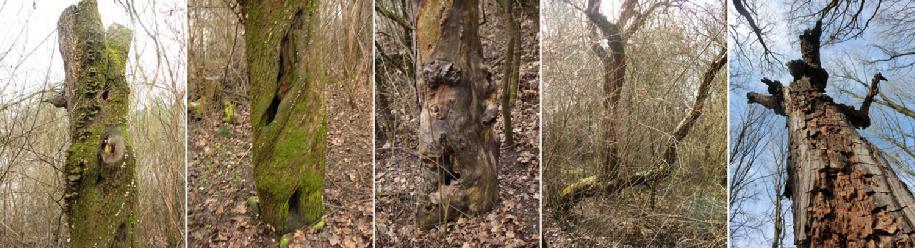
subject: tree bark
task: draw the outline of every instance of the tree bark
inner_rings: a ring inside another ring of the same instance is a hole
[[[520,35],[520,28],[513,9],[514,4],[514,0],[501,0],[500,4],[503,9],[503,24],[508,34],[506,42],[506,51],[504,55],[502,88],[501,97],[502,102],[501,104],[503,120],[503,130],[505,137],[505,142],[506,146],[511,146],[514,144],[511,112],[516,94],[519,81],[519,72],[521,50]]]
[[[497,175],[499,163],[499,145],[492,129],[498,114],[496,87],[489,72],[483,66],[482,48],[478,34],[479,2],[475,0],[463,1],[439,1],[427,0],[420,3],[417,19],[416,41],[419,54],[417,63],[421,66],[418,81],[418,92],[420,99],[419,153],[423,159],[424,168],[437,174],[438,190],[427,195],[429,199],[422,202],[416,214],[417,225],[424,230],[466,214],[474,215],[490,211],[499,201]]]
[[[769,95],[754,93],[748,94],[749,102],[763,105],[786,117],[789,136],[788,183],[785,194],[792,198],[795,244],[799,247],[914,247],[915,198],[893,171],[876,147],[859,135],[855,128],[867,128],[870,124],[867,110],[873,97],[866,98],[862,107],[856,110],[850,106],[836,103],[825,92],[828,75],[821,67],[819,54],[821,26],[819,21],[814,28],[808,29],[800,37],[802,60],[788,61],[788,69],[794,80],[789,87],[783,87],[777,82],[764,79],[769,88]],[[878,73],[872,82],[869,95],[875,95],[879,81],[886,80]]]
[[[287,233],[306,225],[310,225],[320,221],[324,211],[323,202],[323,185],[325,170],[325,155],[327,128],[324,83],[314,78],[319,65],[308,60],[315,52],[310,41],[316,20],[315,13],[316,1],[240,0],[246,18],[244,23],[248,74],[250,85],[248,94],[251,98],[251,119],[253,130],[253,148],[254,178],[259,200],[260,215],[263,221],[275,227],[278,233]]]
[[[132,31],[115,23],[107,29],[103,29],[95,0],[83,0],[75,6],[70,6],[61,13],[58,23],[59,47],[65,67],[65,79],[63,93],[66,104],[54,104],[67,108],[71,143],[64,168],[66,184],[65,193],[65,212],[69,219],[71,247],[129,247],[137,246],[134,230],[136,222],[137,186],[135,171],[136,163],[127,133],[127,121],[130,87],[125,79],[125,64],[132,36]]]

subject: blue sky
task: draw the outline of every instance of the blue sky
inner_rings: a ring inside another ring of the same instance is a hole
[[[775,79],[787,84],[791,79],[782,65],[786,61],[800,58],[797,37],[803,29],[811,27],[813,23],[788,23],[785,11],[791,8],[784,1],[762,1],[756,9],[761,17],[756,21],[770,30],[766,41],[772,51],[780,55],[777,61],[766,63],[760,60],[762,54],[756,40],[733,7],[729,7],[729,32],[734,32],[729,35],[730,59],[729,126],[733,129],[747,113],[749,107],[745,96],[748,91],[766,93],[765,86],[758,81],[764,77]],[[882,37],[883,30],[895,28],[875,22],[869,28],[863,37],[825,47],[820,52],[825,67],[831,75],[827,92],[839,103],[860,106],[861,101],[839,91],[838,88],[845,88],[860,95],[866,94],[866,88],[851,81],[841,79],[836,75],[845,74],[839,70],[847,65],[855,69],[850,74],[868,82],[877,71],[890,80],[880,83],[881,92],[899,103],[913,108],[913,97],[915,86],[912,68],[894,68],[896,64],[880,63],[868,65],[856,59],[873,60],[887,57],[872,45],[895,42],[892,38]],[[760,227],[744,237],[730,240],[733,247],[771,247],[773,227],[771,221],[773,192],[771,176],[775,171],[771,151],[765,151],[752,172],[754,177],[759,178],[750,188],[749,194],[755,196],[747,204],[745,210],[760,219]],[[895,125],[910,137],[898,140],[907,143],[910,147],[915,146],[915,138],[910,135],[915,132],[914,120],[875,103],[871,110],[871,116],[874,121],[874,126],[858,132],[885,151],[902,159],[901,163],[912,166],[915,159],[896,149],[890,149],[893,145],[877,137],[890,125]],[[786,135],[784,117],[776,116],[766,130],[773,137]],[[793,237],[791,233],[791,219],[788,215],[786,243],[793,248]],[[897,171],[910,186],[915,182],[912,178],[905,177],[904,173]],[[762,149],[785,149],[776,144]],[[899,62],[911,63],[913,59],[907,58]],[[790,201],[785,201],[785,209],[790,208]]]

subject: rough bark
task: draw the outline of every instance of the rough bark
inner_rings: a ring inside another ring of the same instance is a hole
[[[800,247],[915,247],[915,208],[915,199],[874,145],[865,140],[855,129],[869,127],[868,108],[876,93],[878,81],[885,80],[879,73],[874,77],[867,97],[859,109],[836,103],[824,92],[829,75],[821,67],[819,55],[821,24],[817,23],[815,27],[807,30],[800,37],[802,59],[788,62],[789,73],[793,76],[793,82],[787,88],[776,84],[772,81],[765,80],[770,87],[770,96],[757,93],[748,94],[749,102],[763,105],[786,117],[789,136],[788,183],[785,194],[792,198],[795,244]],[[768,101],[759,101],[762,96]]]
[[[416,42],[419,53],[418,60],[421,70],[418,79],[418,92],[420,99],[419,153],[423,159],[423,167],[437,175],[437,190],[427,194],[429,199],[421,203],[416,214],[416,221],[419,228],[427,229],[463,215],[474,215],[489,211],[499,202],[497,175],[499,163],[499,146],[492,128],[498,115],[496,87],[483,63],[482,48],[478,34],[479,2],[475,0],[465,1],[429,1],[421,1],[417,18]]]
[[[324,83],[314,77],[317,65],[308,60],[315,52],[311,46],[312,29],[315,24],[315,1],[248,0],[239,2],[246,17],[245,24],[246,58],[250,85],[248,93],[251,99],[251,119],[253,130],[253,148],[254,178],[259,200],[259,212],[262,220],[275,227],[277,233],[287,233],[306,225],[310,225],[320,221],[324,211],[323,202],[323,187],[327,128]]]
[[[137,187],[135,172],[136,163],[127,133],[127,117],[130,89],[125,79],[125,62],[130,46],[132,31],[115,23],[106,30],[102,26],[95,0],[84,0],[64,10],[58,22],[59,47],[65,67],[64,100],[55,104],[66,108],[69,116],[70,143],[64,168],[66,184],[65,193],[65,212],[69,219],[71,246],[76,247],[137,247],[134,231],[136,221]]]

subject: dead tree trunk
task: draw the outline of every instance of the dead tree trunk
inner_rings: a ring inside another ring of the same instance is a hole
[[[498,114],[495,84],[491,81],[491,75],[483,65],[482,48],[478,34],[479,2],[475,0],[463,1],[442,1],[424,0],[419,6],[416,37],[420,70],[418,81],[418,92],[420,99],[419,151],[425,168],[437,174],[437,191],[428,193],[428,202],[422,202],[416,213],[416,221],[419,228],[427,229],[465,214],[474,215],[491,210],[499,202],[497,175],[499,163],[499,145],[492,129]]]
[[[287,233],[305,225],[310,225],[320,221],[323,214],[323,185],[325,169],[326,129],[326,108],[323,82],[315,79],[316,62],[307,60],[314,52],[310,41],[316,20],[315,13],[317,1],[266,1],[248,0],[239,2],[246,17],[244,21],[248,75],[250,85],[248,94],[251,98],[251,121],[253,129],[253,148],[254,178],[259,200],[259,209],[262,220],[274,226],[278,233]]]
[[[769,96],[753,92],[747,96],[750,103],[756,103],[771,109],[777,114],[786,116],[789,135],[788,184],[785,192],[786,196],[792,198],[795,244],[800,247],[915,247],[915,208],[915,198],[893,171],[876,147],[859,135],[855,128],[867,128],[870,124],[868,110],[878,89],[878,82],[885,79],[879,73],[874,76],[867,96],[859,110],[847,105],[835,103],[825,92],[828,74],[821,66],[819,53],[820,45],[821,25],[819,21],[815,27],[807,30],[800,37],[800,45],[803,59],[786,63],[794,82],[785,88],[779,82],[766,79],[761,80],[768,86]]]
[[[62,12],[58,22],[59,47],[65,67],[65,78],[64,87],[57,98],[66,101],[57,101],[56,106],[67,108],[71,143],[64,168],[66,184],[64,199],[66,203],[65,212],[68,217],[70,228],[71,247],[137,247],[134,231],[136,221],[137,187],[135,172],[136,163],[127,133],[127,121],[130,87],[125,79],[125,64],[132,37],[132,31],[117,24],[110,26],[107,30],[103,29],[95,0],[83,0],[78,5],[69,7]]]

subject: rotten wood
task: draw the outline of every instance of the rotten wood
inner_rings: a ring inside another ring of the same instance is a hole
[[[860,109],[856,110],[850,106],[836,103],[825,92],[828,76],[820,63],[820,32],[822,24],[818,22],[813,28],[804,31],[800,38],[800,46],[803,59],[789,62],[788,67],[794,81],[776,94],[766,95],[755,93],[748,94],[748,100],[774,110],[777,114],[786,116],[789,135],[788,182],[784,196],[792,198],[795,244],[799,247],[913,247],[915,235],[915,198],[897,176],[879,150],[860,135],[855,129],[869,127],[868,108],[877,92],[879,82],[886,79],[878,73],[873,79],[867,96]]]

